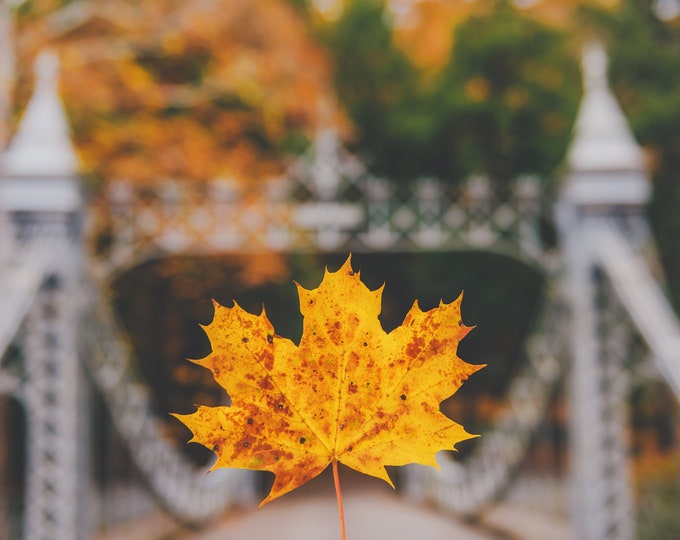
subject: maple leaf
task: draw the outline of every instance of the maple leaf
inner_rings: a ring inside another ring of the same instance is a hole
[[[439,410],[440,402],[454,393],[468,376],[484,366],[465,363],[455,355],[459,341],[472,329],[461,322],[460,306],[462,297],[423,313],[416,300],[401,325],[387,334],[379,323],[383,287],[370,291],[360,280],[359,273],[352,270],[350,256],[337,272],[326,271],[319,288],[308,290],[297,284],[304,323],[300,345],[276,334],[263,308],[261,315],[250,314],[235,303],[231,309],[215,303],[214,321],[204,328],[213,348],[211,354],[195,362],[211,370],[216,380],[231,396],[231,406],[201,407],[189,415],[174,414],[194,433],[190,441],[199,443],[214,451],[218,459],[212,468],[235,467],[274,472],[276,478],[270,492],[260,506],[300,486],[323,471],[331,463],[340,462],[360,472],[381,478],[393,486],[384,466],[417,463],[438,467],[434,457],[439,450],[454,449],[455,443],[473,437]]]

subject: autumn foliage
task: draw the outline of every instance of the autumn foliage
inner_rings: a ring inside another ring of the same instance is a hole
[[[218,458],[213,468],[234,467],[271,471],[277,476],[271,491],[263,504],[289,492],[322,472],[333,461],[392,483],[384,466],[418,463],[437,467],[434,454],[472,436],[438,410],[440,402],[454,393],[469,376],[483,366],[469,365],[455,356],[459,341],[472,329],[461,322],[460,299],[423,313],[415,302],[400,326],[387,334],[379,323],[382,288],[370,291],[352,269],[349,257],[339,271],[326,273],[319,287],[310,291],[298,285],[300,308],[304,318],[303,333],[299,345],[276,334],[264,311],[256,316],[235,305],[230,308],[215,303],[215,319],[205,328],[213,351],[197,363],[210,370],[231,398],[231,406],[210,407],[200,406],[194,414],[175,415],[193,431],[193,440],[214,451]]]
[[[197,2],[107,0],[75,3],[69,7],[56,0],[35,0],[18,15],[19,99],[26,100],[32,86],[29,67],[38,51],[46,47],[58,50],[61,60],[61,93],[72,124],[74,141],[85,164],[98,178],[150,181],[171,177],[186,180],[205,180],[226,176],[252,181],[282,173],[281,152],[303,147],[318,127],[320,114],[333,117],[328,65],[322,49],[314,43],[293,8],[284,0],[216,0]]]

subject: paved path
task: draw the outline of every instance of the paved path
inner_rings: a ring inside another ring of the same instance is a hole
[[[497,540],[500,536],[476,529],[450,517],[439,514],[432,510],[411,504],[395,493],[366,484],[364,487],[344,490],[345,516],[348,540],[378,540],[382,539],[397,540]],[[213,528],[185,537],[195,540],[261,539],[290,540],[340,540],[337,504],[330,485],[327,493],[309,493],[291,494],[258,510],[244,512],[238,516],[232,516]]]
[[[472,529],[453,520],[409,506],[388,496],[359,493],[351,498],[346,506],[347,538],[351,540],[411,540],[415,539],[430,540],[491,540],[499,537]],[[294,501],[255,513],[250,513],[242,517],[228,520],[213,529],[185,537],[197,540],[259,539],[292,540],[336,540],[340,538],[336,507],[333,499],[323,498],[309,499],[299,498]]]
[[[567,525],[507,504],[500,504],[487,511],[479,523],[468,523],[451,516],[444,515],[427,506],[416,504],[399,495],[380,480],[364,476],[344,468],[341,473],[348,540],[547,540],[570,540]],[[149,517],[135,526],[122,528],[101,536],[101,540],[340,540],[337,503],[335,498],[332,477],[327,471],[304,486],[266,505],[261,509],[252,508],[231,512],[198,530],[189,530],[177,526],[170,518],[159,515]]]

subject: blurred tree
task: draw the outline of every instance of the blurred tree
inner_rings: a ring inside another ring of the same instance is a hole
[[[71,119],[74,139],[84,161],[99,177],[144,180],[160,178],[205,179],[225,175],[254,181],[280,172],[282,153],[301,150],[318,125],[319,103],[331,103],[332,87],[325,56],[319,46],[310,38],[297,12],[283,0],[205,0],[198,2],[181,2],[177,0],[152,0],[140,3],[129,0],[29,0],[18,9],[19,65],[28,67],[38,49],[48,46],[58,49],[62,60],[62,94]],[[20,90],[24,101],[30,90],[30,72],[23,68]]]
[[[457,179],[476,173],[483,173],[500,182],[523,174],[536,174],[544,178],[550,178],[564,155],[580,97],[580,78],[577,61],[571,51],[565,34],[521,13],[509,1],[495,0],[488,14],[474,15],[456,27],[453,50],[449,62],[442,70],[434,100],[437,124],[431,145],[432,173],[447,178]]]
[[[28,0],[18,11],[20,64],[27,67],[36,51],[48,44],[59,49],[64,63],[62,85],[78,148],[87,163],[98,176],[143,179],[162,177],[200,178],[228,175],[251,179],[270,176],[280,170],[282,152],[301,150],[319,121],[320,110],[334,122],[338,114],[325,112],[334,103],[327,60],[306,29],[313,20],[333,62],[336,92],[355,126],[353,146],[377,173],[400,181],[426,175],[438,175],[455,180],[479,171],[501,180],[523,173],[551,174],[563,154],[578,96],[578,76],[563,34],[516,10],[507,0],[487,0],[419,3],[413,11],[414,21],[396,33],[383,0],[346,0],[339,21],[329,21],[305,15],[306,0],[218,0],[184,3],[174,0],[156,0],[140,3],[129,0]],[[24,71],[21,87],[27,95],[31,77]],[[448,62],[443,51],[454,43]],[[560,14],[574,2],[563,0]],[[417,68],[403,47],[418,61]]]
[[[334,69],[336,91],[339,99],[355,126],[353,146],[378,175],[383,175],[396,180],[402,180],[418,176],[422,171],[424,152],[431,134],[431,105],[417,70],[394,42],[390,20],[382,0],[348,0],[338,21],[321,25],[319,33],[330,52]]]
[[[663,20],[656,8],[659,3],[651,0],[620,0],[617,9],[598,9],[592,6],[582,11],[585,20],[607,40],[610,59],[610,72],[614,89],[630,121],[635,134],[640,142],[649,152],[654,185],[654,193],[650,214],[659,249],[676,307],[680,305],[680,172],[680,75],[680,17],[677,12],[673,18]]]
[[[437,75],[433,76],[431,67],[441,60],[441,32],[434,32],[435,44],[430,47],[434,60],[426,69],[417,69],[395,39],[383,2],[376,0],[347,0],[341,19],[323,27],[322,34],[333,58],[338,95],[355,125],[357,146],[377,173],[399,181],[432,174],[455,182],[474,173],[485,173],[495,180],[503,181],[521,174],[537,174],[546,178],[551,176],[566,150],[580,95],[580,78],[577,60],[570,47],[567,33],[548,26],[516,9],[511,2],[502,0],[477,0],[473,7],[457,4],[446,11],[446,26],[456,21],[450,57]],[[432,22],[433,7],[419,11],[420,23]],[[419,65],[427,65],[427,46],[418,50]],[[403,33],[401,41],[406,44],[412,41],[413,30]]]

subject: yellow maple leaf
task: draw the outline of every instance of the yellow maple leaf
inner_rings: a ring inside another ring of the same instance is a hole
[[[310,291],[298,285],[301,312],[304,317],[303,332],[299,345],[276,334],[264,311],[259,315],[250,314],[237,305],[227,308],[216,303],[213,322],[204,328],[212,344],[212,353],[196,362],[212,371],[216,380],[231,396],[232,406],[200,407],[193,414],[176,415],[194,434],[190,441],[199,443],[214,451],[218,459],[212,468],[233,467],[270,471],[276,475],[272,489],[261,505],[289,492],[322,472],[331,463],[342,463],[358,471],[378,477],[393,485],[384,465],[424,464],[437,467],[435,455],[439,450],[452,449],[457,442],[474,437],[439,411],[440,402],[454,393],[468,376],[484,366],[467,364],[456,356],[458,342],[472,329],[461,322],[460,306],[462,297],[423,313],[416,301],[400,326],[386,334],[379,322],[382,288],[371,291],[362,283],[349,258],[337,272],[326,272],[319,287]]]

